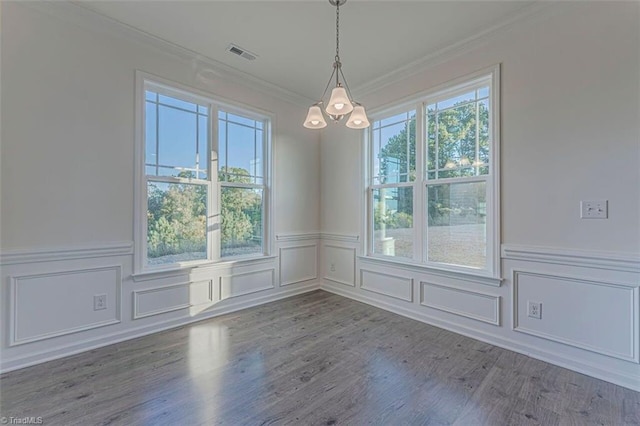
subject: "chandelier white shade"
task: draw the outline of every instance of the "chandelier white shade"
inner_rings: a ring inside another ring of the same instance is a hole
[[[327,126],[327,124],[323,116],[322,111],[318,105],[314,105],[310,107],[304,123],[304,127],[312,129],[318,129],[323,128]]]
[[[318,129],[323,128],[327,125],[320,105],[325,105],[324,101],[324,97],[335,76],[335,86],[332,90],[324,111],[332,121],[337,122],[348,116],[346,126],[353,129],[363,129],[370,126],[364,107],[360,104],[352,100],[351,94],[342,71],[342,66],[339,54],[339,14],[340,6],[345,4],[347,0],[328,0],[332,5],[336,7],[336,53],[332,73],[320,101],[310,107],[306,118],[303,125],[307,128],[314,129]]]
[[[325,110],[328,114],[337,116],[338,115],[344,115],[349,113],[353,110],[353,106],[350,100],[344,87],[343,88],[340,84],[332,90],[331,96],[328,104]]]
[[[346,126],[353,129],[363,129],[369,127],[370,124],[367,117],[363,106],[359,105],[356,105],[353,110],[347,122],[346,121]]]

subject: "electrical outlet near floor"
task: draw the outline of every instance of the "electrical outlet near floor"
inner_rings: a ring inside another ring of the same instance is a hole
[[[94,311],[103,310],[107,309],[107,295],[105,294],[102,294],[98,295],[94,295],[94,300],[93,298],[94,304]]]
[[[597,200],[595,201],[580,201],[581,213],[581,219],[608,219],[608,200]]]
[[[333,263],[330,263],[330,270],[331,272],[335,272],[336,270],[335,263],[331,262]]]
[[[538,302],[528,301],[528,317],[534,318],[537,319],[541,319],[541,311],[542,303]]]

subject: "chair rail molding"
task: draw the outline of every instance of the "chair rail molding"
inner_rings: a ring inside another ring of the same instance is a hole
[[[276,234],[276,242],[280,242],[299,241],[321,239],[321,234],[318,232],[303,232],[299,233]]]
[[[334,233],[321,233],[321,240],[335,241],[357,243],[361,240],[359,235],[354,235]]]
[[[511,244],[502,244],[502,259],[527,261],[556,264],[569,266],[586,267],[600,269],[640,273],[640,255],[636,254],[592,251],[573,249],[565,249],[523,245]]]
[[[133,255],[133,241],[121,241],[119,242],[112,242],[73,246],[29,249],[7,250],[0,253],[0,265],[6,265],[30,263],[72,260],[101,257],[120,256],[129,256]]]

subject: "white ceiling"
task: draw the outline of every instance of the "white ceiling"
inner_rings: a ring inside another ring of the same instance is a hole
[[[335,53],[335,8],[326,0],[256,1],[236,1],[100,1],[82,2],[81,5],[133,27],[311,99],[319,98],[329,78]],[[347,82],[353,91],[373,80],[508,20],[533,2],[527,1],[369,1],[349,0],[340,10],[340,54]],[[257,55],[259,59],[248,61],[225,51],[231,42]]]

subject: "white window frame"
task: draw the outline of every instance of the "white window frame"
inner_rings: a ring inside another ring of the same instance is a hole
[[[264,259],[271,256],[273,241],[272,207],[273,157],[273,129],[275,116],[268,112],[213,96],[200,90],[137,70],[135,77],[135,147],[134,222],[134,277],[141,277],[145,275],[212,265]],[[145,161],[146,101],[144,92],[148,89],[166,95],[209,107],[208,131],[209,170],[209,180],[169,177],[159,177],[152,180],[170,183],[195,183],[208,185],[207,198],[207,259],[152,266],[147,264],[147,207],[148,199]],[[263,166],[262,171],[263,185],[253,185],[263,189],[263,252],[244,256],[220,257],[220,238],[221,188],[223,184],[218,179],[218,112],[221,110],[258,120],[263,122]]]
[[[487,278],[486,283],[499,285],[501,272],[500,243],[500,65],[498,64],[451,81],[372,111],[369,118],[372,122],[411,110],[416,110],[416,179],[411,182],[388,185],[393,187],[413,186],[413,259],[408,259],[385,255],[373,252],[373,190],[387,186],[374,183],[374,164],[371,129],[365,130],[363,141],[364,179],[363,238],[362,248],[365,259],[398,264],[441,273],[451,272],[455,277],[468,275]],[[490,129],[490,151],[489,172],[485,175],[445,179],[427,180],[427,156],[424,130],[427,105],[465,93],[479,86],[488,85],[490,90],[490,106],[489,111]],[[427,261],[427,189],[429,185],[437,185],[449,183],[465,183],[486,181],[487,212],[486,221],[486,269]]]

